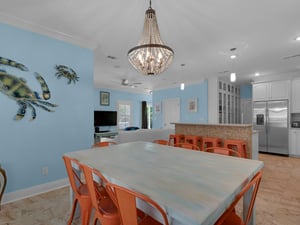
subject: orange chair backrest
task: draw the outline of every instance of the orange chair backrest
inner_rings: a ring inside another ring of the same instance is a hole
[[[252,195],[245,219],[244,223],[242,224],[247,225],[250,219],[253,209],[254,204],[256,199],[257,194],[260,184],[262,177],[262,171],[259,171],[252,179],[241,191],[237,196],[230,206],[229,206],[223,214],[218,220],[215,224],[216,225],[222,225],[227,218],[231,215],[235,207],[239,201],[250,188],[253,187]]]
[[[137,210],[136,202],[136,198],[140,199],[146,202],[156,209],[161,215],[163,219],[164,223],[164,225],[169,225],[168,219],[166,213],[163,209],[163,208],[150,198],[142,194],[137,192],[118,185],[110,183],[106,184],[107,189],[110,189],[116,197],[118,207],[122,222],[122,225],[138,225]]]
[[[99,199],[100,200],[105,198],[109,196],[108,195],[106,192],[105,187],[103,186],[107,181],[105,177],[100,173],[99,172],[94,170],[88,166],[84,165],[82,165],[84,173],[88,188],[90,190],[90,194],[92,202],[93,207],[96,209],[100,208],[98,206]],[[94,178],[97,177],[96,179]]]
[[[177,147],[193,150],[197,150],[201,151],[200,150],[199,146],[198,146],[194,144],[188,143],[178,143],[173,145],[175,146],[173,147]]]
[[[168,140],[158,139],[159,140],[155,140],[152,142],[163,145],[168,145],[169,143],[169,141]]]
[[[92,145],[92,147],[105,147],[111,145],[118,144],[116,142],[110,141],[106,141],[104,142],[98,142]]]
[[[78,161],[69,157],[64,155],[63,158],[66,168],[70,183],[72,190],[76,193],[74,194],[80,195],[79,188],[83,183],[80,177],[80,174],[82,170],[80,165]]]
[[[215,153],[218,154],[231,156],[242,157],[240,153],[234,150],[228,148],[220,147],[211,147],[204,149],[204,151],[209,152]]]

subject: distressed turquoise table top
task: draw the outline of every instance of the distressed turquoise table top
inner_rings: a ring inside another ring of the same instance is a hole
[[[172,220],[171,224],[200,225],[209,225],[214,223],[222,214],[242,188],[263,166],[263,162],[259,161],[219,155],[215,154],[189,150],[145,142],[132,142],[101,148],[90,149],[67,153],[68,157],[73,157],[81,162],[99,170],[103,174],[110,179],[147,195],[165,207]]]

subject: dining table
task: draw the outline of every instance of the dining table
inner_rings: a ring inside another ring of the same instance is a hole
[[[167,212],[171,225],[213,225],[233,201],[246,184],[263,168],[264,164],[262,161],[221,155],[199,151],[191,150],[148,142],[131,142],[99,148],[86,149],[65,153],[69,157],[76,159],[81,163],[89,166],[99,171],[111,182],[122,185],[148,196],[162,206]],[[247,198],[244,198],[244,209],[249,204],[251,192],[250,190]],[[254,212],[249,224],[255,224],[255,214]]]

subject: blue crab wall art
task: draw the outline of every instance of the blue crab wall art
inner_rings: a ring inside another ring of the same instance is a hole
[[[68,84],[69,84],[73,81],[74,85],[79,79],[79,78],[76,73],[73,69],[68,67],[64,65],[56,65],[55,68],[57,70],[56,74],[55,74],[58,79],[60,79],[62,77],[66,78],[67,80],[68,78]]]
[[[38,73],[34,73],[36,79],[39,83],[41,85],[42,93],[41,95],[33,90],[26,84],[26,79],[17,77],[15,75],[9,74],[4,70],[0,70],[0,92],[1,92],[10,98],[16,101],[19,106],[19,109],[14,119],[17,120],[21,120],[25,116],[27,108],[30,108],[32,112],[31,116],[31,120],[34,120],[36,117],[36,111],[35,106],[40,108],[49,112],[53,112],[54,111],[48,107],[56,107],[59,105],[54,104],[44,101],[50,99],[51,95],[47,84],[42,76]],[[22,64],[6,58],[0,57],[0,65],[4,65],[17,68],[23,71],[28,71],[28,68]]]

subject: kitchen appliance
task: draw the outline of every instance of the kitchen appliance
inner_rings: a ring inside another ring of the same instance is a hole
[[[293,121],[291,124],[292,127],[295,128],[300,128],[300,121]]]
[[[253,103],[253,129],[259,131],[259,151],[264,152],[280,154],[288,155],[289,153],[288,144],[289,140],[288,135],[288,114],[289,116],[288,107],[288,100],[281,100],[279,101],[259,101]]]

